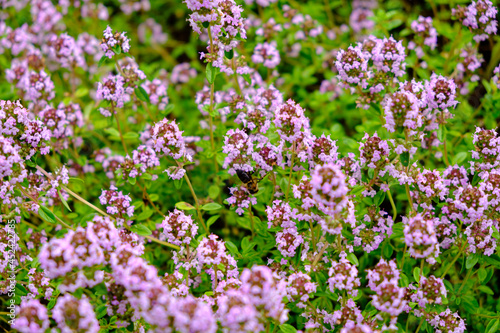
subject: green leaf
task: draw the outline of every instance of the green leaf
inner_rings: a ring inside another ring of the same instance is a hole
[[[131,185],[135,185],[136,183],[136,178],[129,178],[127,179],[128,183],[130,183]]]
[[[466,269],[470,269],[478,262],[479,256],[475,253],[468,256],[467,255],[466,264]]]
[[[409,166],[410,162],[410,159],[409,152],[403,152],[400,156],[401,161],[404,167],[405,165],[405,167]]]
[[[183,179],[177,180],[178,179],[174,180],[174,185],[176,189],[180,189],[181,188],[183,183]]]
[[[124,140],[125,139],[135,139],[139,138],[139,134],[135,132],[128,132],[123,135]]]
[[[147,219],[152,216],[152,215],[154,211],[150,209],[146,209],[138,216],[136,220],[138,221],[142,221]]]
[[[210,22],[206,21],[204,21],[203,23],[202,21],[202,25],[204,28],[208,28],[210,26]]]
[[[487,276],[487,271],[483,268],[481,267],[478,271],[478,275],[481,281],[484,281]]]
[[[479,286],[478,289],[483,292],[490,295],[494,295],[494,293],[492,289],[487,286],[483,285],[481,286]]]
[[[149,228],[144,225],[140,224],[136,225],[132,225],[130,229],[133,232],[139,235],[143,236],[147,236],[152,234],[152,232]]]
[[[100,283],[94,287],[95,291],[94,294],[97,296],[107,295],[108,293],[108,291],[106,285],[104,283]]]
[[[287,324],[283,324],[279,326],[280,330],[280,332],[287,333],[295,333],[298,331],[291,325]]]
[[[139,86],[134,90],[136,95],[138,99],[144,102],[150,103],[150,98],[148,94],[144,88],[140,86]]]
[[[215,67],[213,67],[212,63],[208,63],[206,69],[206,75],[207,81],[211,84],[213,84],[219,71],[219,68]]]
[[[69,181],[79,182],[84,183],[84,180],[80,179],[81,178],[69,177]]]
[[[98,67],[101,67],[102,65],[110,60],[106,55],[103,55],[100,59],[98,63]]]
[[[419,267],[415,267],[413,271],[413,276],[416,282],[419,283],[420,279],[420,269]]]
[[[245,80],[250,86],[252,84],[252,80],[250,74],[243,74],[241,75]]]
[[[141,179],[148,180],[152,180],[152,175],[148,173],[144,173],[144,174],[140,176]]]
[[[231,59],[234,57],[234,50],[232,49],[229,51],[225,51],[225,54],[226,58]]]
[[[355,254],[353,253],[349,253],[347,256],[347,258],[351,264],[356,265],[354,266],[359,266],[359,262]]]
[[[441,124],[438,129],[437,132],[437,137],[440,142],[444,142],[444,140],[446,136],[446,127],[442,124]]]
[[[104,130],[104,132],[111,136],[120,137],[120,133],[114,128],[108,128]]]
[[[59,189],[58,191],[58,195],[60,199],[63,204],[70,212],[72,211],[69,206],[67,202],[62,195]]]
[[[97,319],[99,319],[103,317],[107,314],[107,309],[106,305],[102,304],[97,307],[96,307],[95,311]]]
[[[174,104],[168,104],[165,109],[160,111],[163,115],[167,115],[171,113],[174,110],[175,106]]]
[[[56,218],[52,211],[48,209],[48,208],[44,206],[40,206],[38,212],[40,216],[41,217],[48,222],[54,224],[56,223]]]
[[[47,308],[49,310],[51,310],[55,305],[56,301],[56,297],[55,297],[48,303]]]
[[[27,289],[22,285],[20,284],[16,284],[15,287],[15,291],[17,295],[22,296],[26,296],[28,293]]]
[[[210,198],[212,199],[216,199],[220,193],[220,188],[218,186],[214,185],[213,185],[209,187],[208,192]]]
[[[225,245],[228,250],[229,251],[233,254],[239,254],[238,248],[237,248],[235,244],[230,241],[227,241],[226,240]]]
[[[400,275],[401,286],[403,287],[407,287],[409,284],[409,279],[406,274],[402,273]]]
[[[216,203],[209,203],[202,206],[201,209],[207,211],[211,211],[220,209],[223,207],[220,204]]]
[[[466,152],[461,152],[454,156],[454,157],[451,164],[454,165],[460,165],[464,162],[468,155],[468,153]]]
[[[216,215],[212,216],[208,219],[206,225],[207,223],[207,227],[210,227],[214,222],[215,224],[216,220],[221,216],[219,215]]]
[[[181,210],[191,210],[195,209],[195,207],[188,203],[184,202],[179,202],[175,204],[176,208],[180,209]]]
[[[492,319],[487,326],[485,332],[488,333],[492,333],[497,332],[500,325],[500,319]]]
[[[385,192],[380,190],[374,197],[373,200],[376,206],[380,206],[383,202],[385,200],[386,194]]]

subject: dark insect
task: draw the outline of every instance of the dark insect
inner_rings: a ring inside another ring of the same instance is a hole
[[[236,172],[239,178],[247,189],[251,194],[256,194],[258,191],[258,182],[262,179],[257,179],[252,176],[253,173],[248,172],[240,170],[236,170]]]

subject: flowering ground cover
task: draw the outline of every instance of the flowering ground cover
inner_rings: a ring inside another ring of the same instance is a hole
[[[500,230],[500,137],[496,130],[500,115],[500,39],[497,35],[497,4],[491,1],[261,0],[104,0],[1,0],[0,19],[0,271],[1,326],[5,332],[274,332],[497,332],[500,328]]]

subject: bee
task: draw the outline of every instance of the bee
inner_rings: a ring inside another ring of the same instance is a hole
[[[259,191],[258,186],[258,182],[263,179],[258,179],[253,177],[253,172],[248,172],[241,170],[236,170],[237,175],[247,189],[251,194],[255,194]]]

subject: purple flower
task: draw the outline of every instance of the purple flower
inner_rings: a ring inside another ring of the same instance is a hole
[[[376,288],[376,294],[372,296],[372,305],[378,310],[387,313],[392,317],[397,317],[405,309],[406,303],[405,297],[406,293],[405,288],[398,287],[397,283],[389,282],[383,282]]]
[[[230,289],[226,292],[217,298],[217,303],[218,307],[217,316],[225,330],[232,332],[244,333],[245,332],[255,332],[264,330],[263,326],[260,322],[261,316],[255,305],[252,302],[250,296],[240,290]]]
[[[286,290],[288,299],[292,302],[297,302],[297,307],[301,308],[305,308],[308,300],[311,294],[316,292],[317,286],[315,282],[311,282],[311,277],[304,273],[298,272],[290,275],[288,279],[287,288]]]
[[[189,82],[189,80],[195,77],[196,77],[197,73],[195,69],[191,67],[189,63],[182,63],[175,66],[172,71],[170,80],[174,84],[185,83]]]
[[[385,38],[382,40],[377,40],[377,43],[372,52],[372,57],[373,63],[378,70],[384,72],[391,72],[396,77],[402,77],[405,73],[406,65],[404,61],[406,57],[405,53],[405,49],[402,44],[402,41],[397,41],[391,37],[389,39]]]
[[[185,244],[189,246],[193,237],[197,235],[198,227],[193,221],[192,216],[186,215],[181,211],[175,209],[174,211],[169,213],[165,218],[162,223],[163,232],[160,237],[172,244],[179,245]]]
[[[359,86],[365,90],[368,86],[368,79],[373,75],[368,69],[368,59],[365,54],[361,49],[362,45],[358,43],[355,47],[351,46],[346,50],[341,49],[337,54],[337,59],[335,63],[336,68],[339,74],[338,75],[339,80],[349,86]]]
[[[432,275],[427,278],[421,274],[418,287],[415,293],[411,295],[411,301],[417,303],[421,308],[425,308],[427,304],[442,304],[443,298],[446,298],[447,292],[442,280]]]
[[[358,271],[355,265],[353,265],[346,259],[347,255],[345,252],[341,252],[339,262],[333,261],[332,266],[329,270],[328,274],[330,278],[328,280],[329,288],[331,292],[335,292],[336,290],[341,291],[345,290],[349,295],[356,296],[358,292],[357,288],[360,286],[360,279],[356,276],[358,276]]]
[[[386,124],[383,126],[390,132],[395,132],[396,128],[404,128],[409,130],[410,135],[415,134],[417,129],[421,127],[423,124],[422,114],[420,112],[420,108],[421,104],[418,98],[413,93],[405,91],[400,91],[386,96],[384,103],[384,108]]]
[[[466,332],[466,326],[464,320],[456,312],[452,313],[448,307],[446,310],[440,313],[436,312],[429,314],[430,319],[429,322],[437,331],[442,332],[448,332],[461,333]]]
[[[197,299],[190,295],[185,298],[179,298],[174,302],[172,302],[169,311],[174,316],[174,326],[176,330],[182,333],[215,333],[217,330],[216,320],[209,305]]]
[[[437,45],[437,32],[433,25],[433,21],[431,17],[427,17],[419,16],[417,20],[413,21],[411,24],[411,28],[416,34],[421,41],[422,39],[423,45],[429,46],[431,50],[434,50]]]
[[[83,331],[91,333],[96,333],[101,330],[93,309],[86,296],[84,294],[79,300],[70,294],[66,294],[58,298],[57,302],[52,311],[52,316],[62,333],[68,333],[78,331]]]
[[[179,128],[175,121],[165,118],[154,125],[153,130],[152,138],[154,142],[153,146],[156,152],[162,152],[166,155],[171,157],[176,160],[183,158],[188,159],[186,160],[191,161],[192,157],[187,152],[184,139],[182,135],[183,132],[179,130]]]
[[[434,218],[425,217],[418,213],[417,215],[409,218],[403,217],[405,242],[408,247],[411,256],[417,259],[426,259],[430,264],[434,264],[437,260],[435,258],[439,255],[440,251],[439,245],[435,230],[435,226],[437,218],[433,219]]]
[[[130,204],[132,200],[128,195],[124,195],[120,190],[119,192],[115,185],[111,185],[109,190],[103,190],[101,195],[99,198],[101,205],[107,205],[106,210],[108,214],[116,216],[121,219],[128,217],[132,217],[134,212],[134,207]]]
[[[275,41],[269,43],[257,44],[254,50],[254,54],[252,56],[252,61],[255,63],[262,63],[264,67],[270,68],[270,69],[274,68],[278,66],[280,62],[280,55]]]
[[[255,265],[250,269],[244,269],[240,277],[242,284],[240,288],[244,293],[248,295],[252,303],[256,306],[259,311],[263,311],[266,318],[271,318],[278,321],[280,323],[284,323],[288,318],[288,311],[286,308],[282,298],[286,296],[286,282],[277,276],[268,267]]]
[[[46,307],[42,305],[38,299],[31,299],[27,300],[24,300],[16,310],[16,318],[12,327],[18,331],[23,333],[42,332],[48,329],[50,324],[48,316]]]
[[[322,166],[318,164],[312,173],[312,177],[310,183],[312,187],[311,192],[312,198],[316,201],[318,208],[326,214],[334,213],[340,213],[348,204],[347,196],[348,190],[345,180],[345,176],[342,172],[339,166],[332,163],[329,163]]]
[[[304,114],[304,109],[300,107],[300,105],[296,104],[293,100],[289,99],[286,103],[284,103],[276,110],[275,115],[274,124],[280,137],[286,141],[292,143],[298,139],[304,132],[309,134],[310,123],[309,125],[309,120]]]
[[[487,39],[491,35],[496,34],[498,22],[496,21],[497,9],[490,0],[478,0],[472,2],[469,6],[465,7],[459,6],[455,9],[452,9],[452,13],[464,26],[469,28],[475,35],[474,40],[478,43]]]
[[[113,33],[113,31],[108,25],[103,34],[103,38],[100,45],[102,50],[109,59],[112,59],[117,52],[113,50],[119,47],[121,50],[118,54],[121,52],[128,53],[130,49],[130,39],[126,36],[126,32],[119,32]]]

